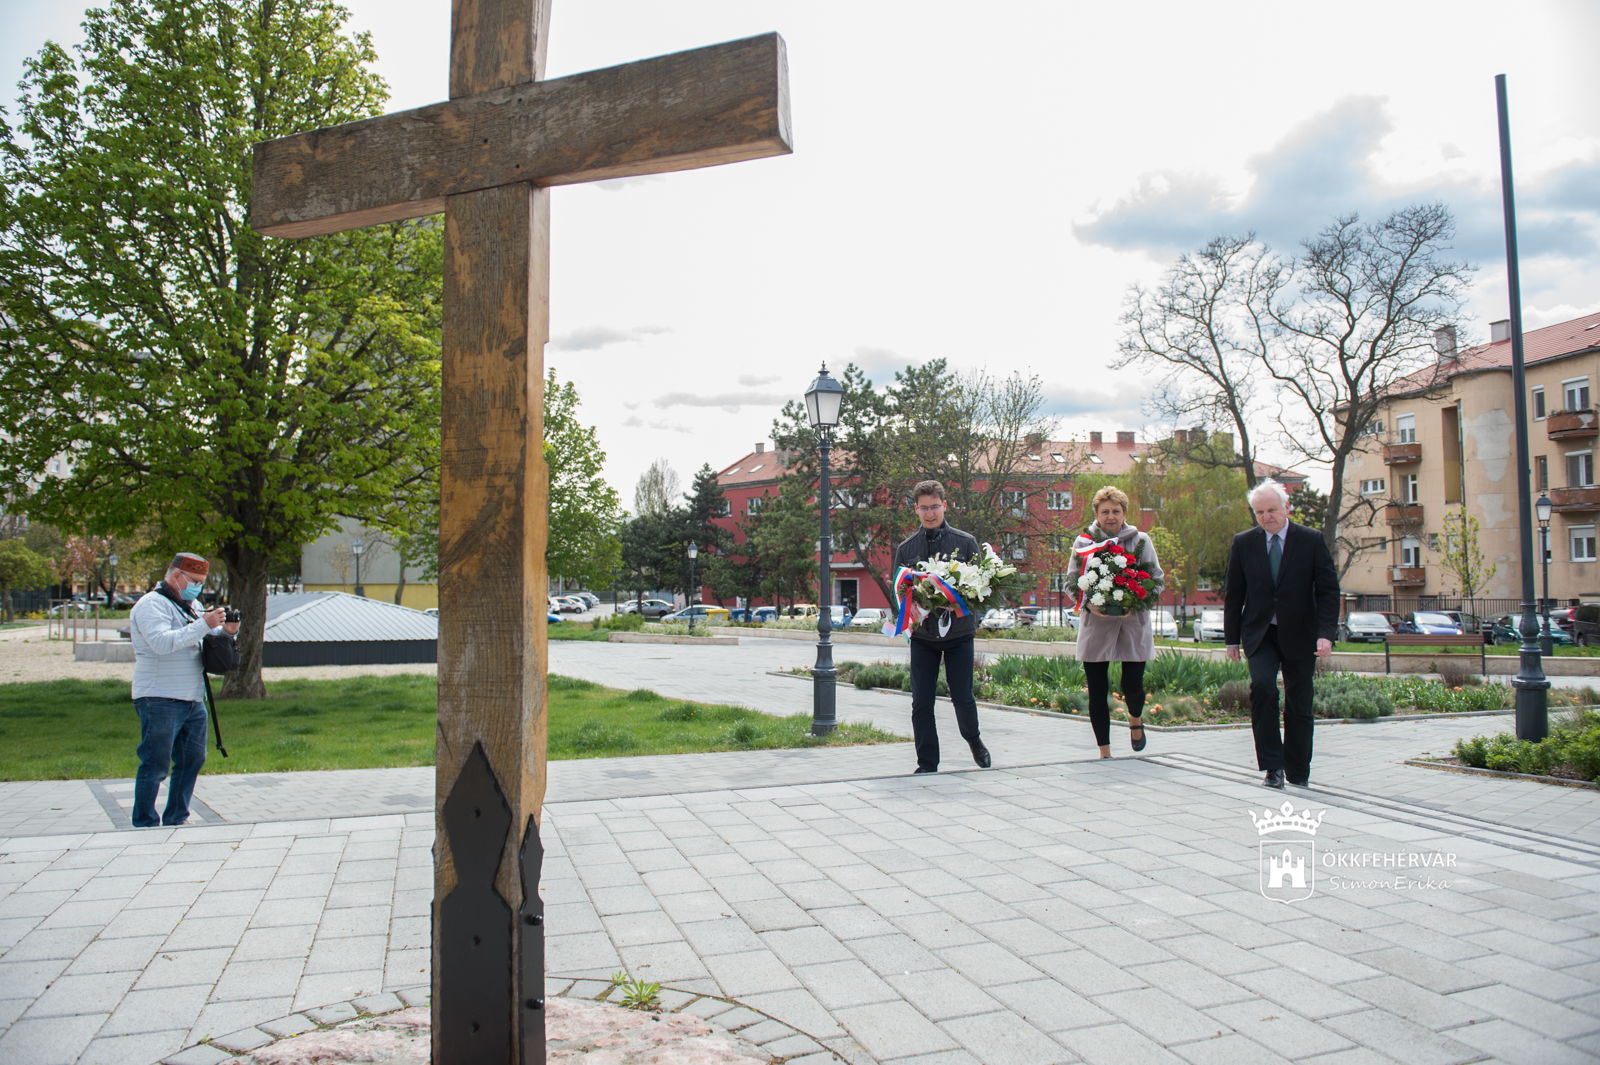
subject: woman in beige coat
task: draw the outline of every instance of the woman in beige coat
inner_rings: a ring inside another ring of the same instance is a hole
[[[1077,656],[1084,668],[1088,682],[1090,719],[1102,758],[1110,758],[1109,663],[1121,661],[1121,689],[1128,708],[1130,741],[1135,752],[1145,749],[1146,738],[1141,719],[1145,698],[1143,679],[1145,663],[1154,657],[1153,628],[1149,610],[1109,617],[1085,599],[1077,645]],[[1087,530],[1076,538],[1066,577],[1067,587],[1074,588],[1081,569],[1078,551],[1108,539],[1115,539],[1120,547],[1134,555],[1155,581],[1154,593],[1159,596],[1164,581],[1153,543],[1125,518],[1130,504],[1125,492],[1108,485],[1096,493],[1090,506],[1096,517]]]

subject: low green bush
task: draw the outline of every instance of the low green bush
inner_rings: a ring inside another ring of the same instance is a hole
[[[1541,741],[1518,740],[1512,733],[1503,732],[1491,737],[1478,736],[1457,740],[1452,752],[1463,764],[1480,768],[1537,775],[1568,775],[1591,781],[1600,781],[1600,714],[1591,709],[1581,709],[1556,720],[1550,734]]]
[[[591,623],[592,628],[599,630],[635,632],[640,631],[645,621],[642,615],[634,613],[614,614],[608,616],[595,618]]]
[[[1250,710],[1250,695],[1248,683],[1240,680],[1231,680],[1219,686],[1213,698],[1215,708],[1231,714],[1248,714]]]

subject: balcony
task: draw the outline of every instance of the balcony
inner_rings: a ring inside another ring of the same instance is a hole
[[[1389,584],[1393,587],[1407,587],[1420,588],[1425,584],[1426,576],[1426,568],[1418,567],[1391,567],[1389,571]]]
[[[1387,465],[1393,465],[1419,462],[1422,457],[1422,445],[1416,441],[1411,443],[1389,444],[1383,445],[1382,452],[1383,462]]]
[[[1549,488],[1548,492],[1554,511],[1560,513],[1600,511],[1600,486],[1586,486],[1584,487]]]
[[[1423,521],[1423,507],[1419,504],[1389,504],[1385,509],[1385,523],[1392,526],[1408,526],[1421,525]]]
[[[1593,437],[1600,433],[1600,415],[1590,408],[1581,410],[1556,412],[1547,417],[1547,436],[1552,440],[1574,438]]]

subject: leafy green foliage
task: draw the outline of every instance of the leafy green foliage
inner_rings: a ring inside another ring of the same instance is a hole
[[[1457,741],[1453,753],[1464,764],[1475,767],[1529,774],[1569,776],[1585,780],[1600,781],[1600,713],[1590,708],[1577,711],[1564,721],[1557,721],[1549,736],[1538,742],[1519,740],[1512,734],[1503,732],[1491,737],[1478,736]]]
[[[386,89],[369,67],[375,58],[368,37],[344,34],[345,11],[329,0],[261,0],[200,4],[174,0],[112,0],[87,13],[80,60],[51,43],[28,63],[16,128],[0,126],[0,275],[6,279],[6,316],[0,332],[0,485],[30,517],[98,534],[124,534],[153,523],[159,551],[190,550],[221,558],[243,618],[241,670],[227,678],[224,694],[258,697],[267,572],[346,516],[387,528],[404,527],[417,499],[437,494],[442,227],[435,221],[396,223],[301,241],[263,238],[250,228],[251,145],[262,140],[363,118],[382,111]],[[27,489],[49,459],[67,450],[72,472]]]
[[[611,583],[621,562],[620,526],[623,520],[619,496],[602,475],[606,454],[601,448],[594,427],[581,424],[576,413],[580,402],[574,383],[559,383],[552,369],[545,383],[543,406],[544,454],[549,473],[549,500],[546,563],[550,576],[598,588]]]
[[[0,603],[3,607],[3,621],[13,621],[11,594],[12,590],[25,590],[43,588],[51,584],[54,578],[54,572],[49,560],[29,549],[21,539],[0,540]]]

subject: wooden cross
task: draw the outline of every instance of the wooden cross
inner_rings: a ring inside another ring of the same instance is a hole
[[[696,168],[791,152],[783,40],[773,34],[543,82],[550,0],[453,0],[449,102],[259,144],[255,151],[250,224],[264,235],[302,237],[444,212],[445,218],[441,497],[439,561],[440,630],[433,947],[433,1062],[438,1063],[543,1063],[543,913],[537,890],[541,850],[538,829],[546,766],[546,579],[547,471],[542,456],[543,350],[548,337],[549,186]]]

